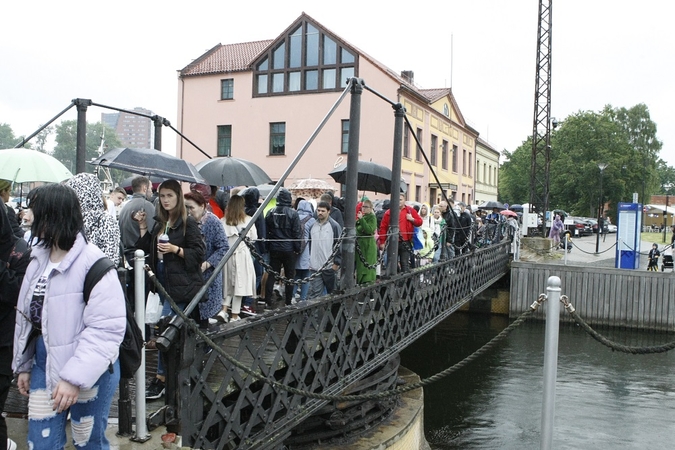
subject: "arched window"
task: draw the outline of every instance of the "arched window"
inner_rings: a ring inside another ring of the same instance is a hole
[[[299,25],[293,29],[279,42],[259,58],[254,65],[254,96],[265,96],[342,90],[347,84],[348,79],[356,76],[358,61],[356,55],[323,31],[308,21],[301,21]]]

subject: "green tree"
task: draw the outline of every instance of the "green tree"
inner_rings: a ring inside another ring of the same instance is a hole
[[[531,138],[527,138],[515,151],[511,152],[505,150],[501,153],[505,159],[500,168],[498,183],[499,200],[510,204],[525,203],[529,203],[530,199],[530,179],[532,144]]]
[[[35,149],[41,152],[46,153],[50,153],[46,148],[46,144],[49,137],[54,131],[54,126],[47,126],[35,136]]]
[[[556,208],[565,210],[574,215],[595,216],[600,202],[600,187],[602,183],[603,200],[610,203],[610,214],[618,202],[631,202],[633,193],[637,192],[644,198],[659,190],[663,184],[658,166],[658,154],[662,145],[656,136],[656,125],[651,121],[647,107],[640,104],[628,109],[607,106],[599,112],[583,111],[568,116],[553,133],[551,138],[549,188],[549,205],[551,209]],[[512,153],[503,151],[506,160],[500,168],[499,200],[514,202],[529,198],[532,141],[528,139]],[[608,164],[601,176],[598,163]]]
[[[10,125],[6,123],[0,123],[0,149],[8,149],[12,148],[16,145],[19,140],[15,136],[13,131]]]
[[[71,172],[75,173],[76,163],[77,121],[73,120],[63,121],[56,126],[56,145],[52,155],[66,166]],[[100,122],[92,124],[87,124],[86,141],[86,151],[85,160],[90,161],[98,157],[101,144],[101,137],[105,135],[103,152],[110,149],[122,146],[114,131],[110,127]],[[120,182],[126,175],[122,171],[111,170],[112,182]],[[85,164],[85,171],[91,173],[95,172],[96,167],[90,164]]]
[[[662,159],[658,159],[656,166],[656,171],[658,176],[659,182],[659,194],[669,194],[671,195],[675,194],[675,168],[668,166],[666,162]]]

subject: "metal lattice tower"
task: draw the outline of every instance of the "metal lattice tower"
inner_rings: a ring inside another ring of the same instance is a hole
[[[537,53],[534,102],[534,115],[532,141],[532,154],[530,184],[530,203],[533,207],[535,212],[543,215],[548,208],[551,129],[550,113],[551,109],[551,60],[552,38],[552,0],[539,0],[539,19],[537,41]],[[544,231],[546,226],[544,221]]]

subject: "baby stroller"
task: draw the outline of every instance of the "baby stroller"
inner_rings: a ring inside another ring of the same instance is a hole
[[[566,247],[568,253],[570,253],[573,247],[572,241],[571,234],[569,230],[563,230],[561,233],[560,240],[559,249],[565,250]]]
[[[673,260],[672,249],[672,247],[666,247],[668,248],[664,249],[662,262],[661,269],[662,273],[666,269],[670,269],[670,270],[675,272]]]

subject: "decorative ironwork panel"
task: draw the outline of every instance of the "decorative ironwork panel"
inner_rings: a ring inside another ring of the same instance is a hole
[[[351,385],[386,363],[400,351],[506,273],[508,269],[510,241],[505,241],[442,263],[429,265],[368,286],[359,286],[345,293],[293,305],[233,324],[220,326],[208,332],[208,338],[253,373],[302,391],[332,395],[343,395],[353,389]],[[170,405],[176,409],[184,442],[193,448],[216,449],[265,449],[279,447],[290,435],[291,430],[327,404],[329,400],[312,398],[271,385],[251,375],[208,346],[191,327],[183,327],[180,345],[184,355],[190,355],[191,364],[177,364],[177,370],[168,374],[177,387],[180,404]]]

